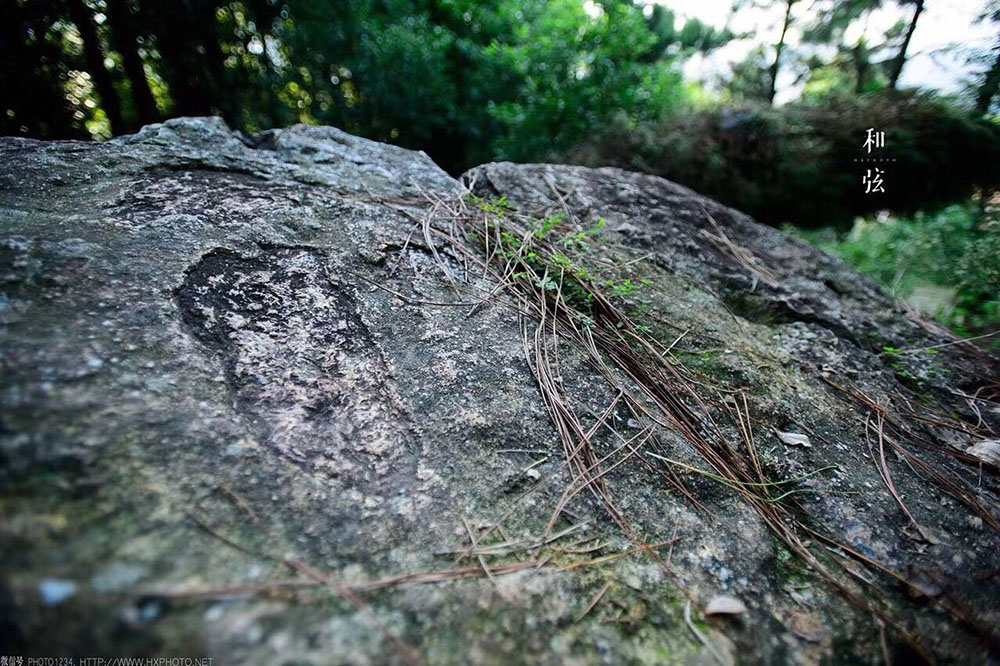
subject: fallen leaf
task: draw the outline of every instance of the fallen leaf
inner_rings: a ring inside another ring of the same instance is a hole
[[[1000,439],[987,439],[979,442],[970,447],[966,452],[985,462],[993,465],[1000,466]]]
[[[718,595],[710,600],[705,610],[705,615],[736,615],[746,613],[748,609],[742,602],[734,597],[727,595]]]
[[[805,434],[775,431],[778,437],[784,444],[794,446],[800,446],[808,448],[812,447],[810,439]]]

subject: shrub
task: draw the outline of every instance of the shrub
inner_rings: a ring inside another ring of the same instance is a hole
[[[977,189],[994,189],[1000,181],[1000,125],[971,117],[930,93],[884,91],[857,97],[831,97],[774,108],[751,106],[730,110],[712,107],[677,114],[662,123],[637,125],[620,120],[593,139],[569,151],[567,158],[576,163],[620,166],[665,176],[754,216],[757,220],[774,225],[789,223],[806,228],[833,226],[846,230],[857,216],[870,215],[882,209],[909,216],[921,210],[934,211],[959,201],[966,201]],[[885,194],[866,194],[861,179],[867,167],[884,169]],[[886,147],[870,155],[862,148],[868,127],[886,132]],[[888,163],[865,163],[858,160],[877,157],[896,160]]]

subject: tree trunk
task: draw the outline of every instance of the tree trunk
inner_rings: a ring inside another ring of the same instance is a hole
[[[157,38],[157,48],[161,54],[162,71],[167,81],[171,97],[174,103],[173,114],[187,116],[206,116],[212,114],[210,82],[205,79],[203,57],[198,50],[204,51],[204,45],[199,42],[200,35],[197,26],[193,24],[192,14],[195,9],[190,2],[180,2],[173,0],[164,0],[152,3],[154,24],[158,25]]]
[[[138,35],[132,13],[125,0],[107,0],[108,15],[114,47],[122,56],[125,72],[130,82],[134,107],[136,112],[136,126],[141,126],[155,122],[159,119],[159,112],[146,77],[141,57],[138,50]]]
[[[205,46],[204,62],[206,77],[210,82],[210,89],[209,98],[213,107],[219,110],[226,122],[232,127],[238,127],[238,107],[239,103],[230,87],[224,63],[224,55],[221,49],[217,26],[216,9],[212,2],[199,2],[197,13],[197,24],[201,32],[201,41]]]
[[[46,7],[38,3],[0,2],[0,50],[3,54],[0,69],[5,92],[3,104],[4,113],[0,115],[0,136],[27,136],[44,139],[86,139],[88,134],[74,122],[74,110],[64,94],[62,65],[67,61],[62,48],[65,25],[57,25],[58,13],[63,7]]]
[[[975,110],[977,116],[985,115],[989,110],[991,104],[1000,89],[1000,42],[995,48],[995,56],[992,65],[985,75],[982,83],[981,83],[977,92]]]
[[[69,0],[70,18],[76,26],[83,41],[84,55],[88,70],[92,77],[97,92],[100,98],[100,105],[109,119],[112,134],[117,135],[122,133],[125,129],[121,113],[121,104],[110,75],[104,64],[105,55],[101,48],[96,26],[91,13],[82,0]]]
[[[860,95],[863,90],[864,74],[865,74],[861,51],[861,42],[859,41],[852,50],[852,58],[856,76],[855,87],[855,94]]]
[[[892,69],[889,76],[889,89],[895,90],[900,76],[906,60],[906,55],[911,39],[924,6],[924,0],[916,0],[915,5],[915,10],[903,42],[897,55],[893,62]]]
[[[775,58],[773,63],[770,68],[770,83],[768,97],[769,103],[773,104],[776,93],[776,82],[779,71],[782,52],[784,48],[786,35],[791,21],[791,11],[795,0],[786,0],[786,10],[780,38],[776,48]]]

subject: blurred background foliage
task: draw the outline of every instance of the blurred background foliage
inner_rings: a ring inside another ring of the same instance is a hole
[[[970,336],[992,332],[1000,322],[1000,216],[991,204],[984,217],[976,205],[954,205],[932,214],[919,214],[910,218],[887,215],[858,219],[848,233],[842,234],[833,229],[804,230],[787,225],[784,231],[805,238],[831,254],[840,256],[862,272],[885,286],[898,298],[939,319],[961,334]],[[999,340],[987,343],[1000,350]]]
[[[952,203],[962,201],[1000,181],[1000,125],[970,116],[966,110],[929,92],[880,90],[862,95],[831,93],[819,99],[806,99],[777,108],[758,104],[713,105],[678,113],[656,124],[636,123],[619,114],[570,152],[570,161],[620,166],[664,176],[751,214],[760,221],[775,225],[789,222],[808,228],[831,226],[848,229],[855,217],[886,210],[909,215],[921,210],[935,210]],[[874,197],[859,185],[862,170],[879,167],[893,183]],[[875,127],[884,132],[887,149],[868,154],[863,148],[867,128]],[[858,161],[872,158],[896,160],[891,163]]]
[[[717,81],[685,79],[684,64],[745,36],[692,19],[680,21],[667,0],[657,4],[628,0],[4,0],[0,5],[0,134],[52,139],[106,139],[175,115],[218,115],[247,134],[295,123],[330,124],[363,136],[423,150],[453,175],[488,160],[553,161],[619,166],[666,176],[776,226],[790,225],[908,298],[930,284],[952,291],[936,313],[964,331],[977,332],[998,324],[1000,231],[991,202],[1000,179],[1000,123],[996,120],[1000,79],[1000,37],[987,48],[967,50],[968,88],[961,96],[900,88],[912,35],[923,14],[925,0],[814,0],[805,13],[800,0],[736,0],[780,17],[773,43],[761,43]],[[888,164],[861,163],[866,128],[885,130]],[[885,194],[866,195],[859,178],[872,165],[887,171]],[[869,30],[867,18],[890,3],[898,7],[900,20],[886,31]],[[775,105],[780,79],[792,75],[801,92],[794,101]],[[1000,34],[1000,0],[988,0],[979,20]]]

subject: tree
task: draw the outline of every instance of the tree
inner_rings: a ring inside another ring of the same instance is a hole
[[[532,23],[545,6],[543,0],[526,2],[454,0],[403,0],[393,3],[359,1],[342,6],[308,0],[290,0],[287,19],[278,22],[273,38],[281,47],[282,58],[293,65],[273,67],[278,98],[297,121],[330,123],[364,136],[424,150],[448,171],[457,172],[493,157],[492,144],[506,130],[494,107],[513,100],[522,88],[524,75],[501,63],[498,53],[511,44],[521,26]]]
[[[146,76],[138,45],[140,37],[135,24],[135,18],[127,0],[106,0],[113,47],[121,55],[124,70],[130,84],[133,106],[135,110],[135,121],[131,127],[137,127],[154,122],[159,119],[159,113]]]
[[[868,16],[883,5],[883,0],[845,0],[830,2],[819,6],[815,16],[803,31],[803,41],[813,45],[836,44],[837,52],[833,58],[825,62],[816,55],[810,59],[805,96],[819,96],[844,93],[857,95],[886,87],[879,74],[879,69],[873,61],[873,54],[884,49],[887,42],[873,43],[868,34]],[[856,42],[850,43],[846,40],[848,29],[859,20],[864,23]],[[899,27],[893,27],[887,34],[887,40]]]
[[[648,60],[667,59],[696,52],[706,54],[727,44],[736,37],[728,27],[719,29],[704,23],[696,18],[687,20],[679,31],[676,27],[676,14],[663,4],[653,4],[646,23],[656,39],[654,46],[649,50]]]
[[[776,93],[777,80],[781,64],[781,59],[784,48],[788,30],[792,22],[792,10],[793,6],[797,0],[785,0],[785,9],[783,22],[779,40],[775,46],[775,52],[774,59],[770,67],[769,72],[770,76],[768,94],[767,98],[769,103],[773,104]]]
[[[924,0],[909,0],[909,3],[914,5],[914,12],[896,57],[892,60],[889,72],[889,80],[888,87],[891,89],[896,89],[898,80],[902,72],[906,59],[907,52],[913,34],[916,28],[919,19],[924,7]]]
[[[23,135],[56,139],[85,138],[87,133],[74,117],[75,110],[63,88],[73,61],[63,47],[67,24],[61,20],[64,7],[53,0],[35,0],[31,2],[8,1],[0,3],[0,74],[0,84],[8,92],[0,103],[0,135]]]
[[[626,113],[633,121],[650,120],[665,116],[682,96],[680,74],[662,59],[650,62],[649,53],[656,52],[658,39],[651,31],[639,7],[625,2],[605,3],[599,16],[588,16],[579,0],[556,0],[546,3],[534,21],[519,24],[509,44],[492,44],[488,51],[500,66],[514,72],[519,82],[514,100],[495,105],[495,114],[505,126],[505,131],[494,144],[498,155],[505,159],[544,159],[577,143],[596,131],[615,114]]]
[[[997,94],[1000,90],[1000,35],[997,36],[987,57],[988,67],[978,75],[978,82],[976,86],[974,111],[977,116],[982,116],[988,113]],[[1000,24],[1000,1],[992,0],[981,15],[979,21],[989,21],[995,24]]]
[[[91,76],[100,99],[101,106],[108,117],[112,134],[121,134],[124,129],[120,101],[111,77],[105,65],[105,54],[102,48],[92,12],[81,0],[67,0],[69,15],[81,37],[87,69]]]
[[[776,108],[757,103],[733,107],[709,107],[672,116],[660,124],[632,126],[612,126],[570,155],[587,164],[638,169],[671,179],[754,216],[759,221],[778,226],[787,222],[806,228],[833,226],[848,229],[855,218],[885,210],[908,215],[920,210],[930,212],[956,202],[964,202],[1000,181],[1000,125],[989,120],[969,117],[968,112],[931,93],[913,90],[893,91],[883,90],[859,96],[845,95],[795,102]],[[857,158],[873,118],[886,133],[886,145],[892,147],[891,184],[879,197],[867,196],[859,182]]]
[[[995,99],[1000,88],[1000,45],[994,49],[995,57],[991,66],[982,76],[982,80],[977,93],[975,103],[975,113],[981,116],[989,112],[993,101]]]
[[[725,89],[735,102],[754,101],[768,101],[771,89],[770,62],[766,47],[760,46],[753,49],[743,61],[733,64],[731,75],[725,83]]]

